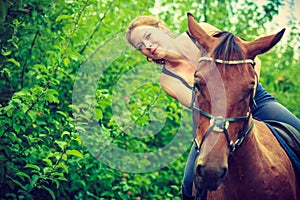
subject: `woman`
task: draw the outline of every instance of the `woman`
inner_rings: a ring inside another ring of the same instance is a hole
[[[162,21],[152,16],[140,16],[133,20],[129,25],[126,36],[129,43],[147,57],[147,60],[163,66],[163,68],[160,79],[160,83],[163,89],[167,94],[176,99],[182,104],[187,107],[190,107],[192,93],[191,91],[194,80],[194,73],[197,66],[199,58],[203,55],[204,51],[200,47],[195,44],[193,39],[187,31],[174,38],[169,30]],[[252,113],[254,118],[262,120],[274,120],[287,123],[291,125],[300,132],[300,120],[296,118],[293,114],[275,100],[273,96],[266,92],[262,85],[258,83],[255,99],[256,103],[255,107],[252,107]],[[182,187],[182,195],[183,199],[194,199],[192,196],[193,172],[194,162],[197,156],[197,153],[194,146],[191,149],[185,169],[184,177]],[[218,29],[206,23],[201,23],[202,28],[209,34],[212,35],[220,31]],[[256,63],[255,70],[259,76],[260,70],[260,62],[258,58],[254,59]]]

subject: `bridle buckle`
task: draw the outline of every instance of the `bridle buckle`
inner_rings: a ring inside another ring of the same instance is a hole
[[[210,126],[213,127],[213,131],[218,132],[222,132],[227,129],[228,129],[229,125],[229,121],[225,120],[223,117],[219,116],[217,117],[211,118],[210,121]]]

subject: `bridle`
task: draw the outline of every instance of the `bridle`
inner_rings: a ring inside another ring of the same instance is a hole
[[[233,154],[236,149],[241,146],[243,142],[254,126],[253,120],[248,128],[248,126],[251,114],[250,105],[249,106],[249,112],[244,116],[240,117],[224,118],[220,116],[215,116],[202,110],[195,106],[196,88],[196,82],[194,82],[192,93],[192,99],[190,107],[191,109],[196,111],[200,114],[210,119],[210,126],[202,138],[200,145],[195,136],[194,143],[195,141],[195,148],[199,154],[201,148],[204,141],[211,132],[224,133],[227,140],[227,144],[230,151],[229,154],[229,160],[231,160]],[[212,61],[223,64],[227,64],[232,65],[250,63],[254,69],[255,62],[251,59],[239,60],[226,60],[216,59],[209,57],[202,57],[199,59],[199,63],[202,61]],[[237,141],[232,141],[228,133],[228,128],[231,122],[237,122],[240,121],[245,121],[242,129],[239,134]],[[250,100],[251,103],[255,103],[254,100],[254,90]],[[257,76],[256,79],[257,81]]]

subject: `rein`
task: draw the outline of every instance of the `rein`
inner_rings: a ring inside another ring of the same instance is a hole
[[[227,145],[230,151],[229,154],[229,159],[230,161],[232,157],[234,152],[235,152],[236,148],[240,147],[247,136],[251,131],[254,125],[254,123],[252,120],[250,126],[247,128],[250,118],[251,114],[251,110],[249,108],[249,112],[244,116],[240,117],[224,118],[221,116],[215,116],[200,109],[195,106],[196,88],[196,83],[194,83],[192,91],[192,99],[190,107],[193,110],[197,111],[199,114],[204,116],[210,119],[210,126],[202,138],[200,145],[196,138],[194,139],[196,151],[199,153],[201,148],[204,141],[210,133],[214,131],[215,132],[220,133],[224,132],[225,136],[227,140]],[[242,131],[240,132],[237,140],[236,141],[232,141],[228,133],[228,128],[231,122],[237,122],[240,121],[245,121]],[[230,60],[232,61],[226,60],[216,59],[208,57],[201,57],[198,62],[205,61],[214,61],[218,63],[227,64],[231,65],[248,63],[252,65],[253,68],[255,64],[254,60],[249,59],[243,60]],[[252,94],[251,101],[254,102],[254,97]]]

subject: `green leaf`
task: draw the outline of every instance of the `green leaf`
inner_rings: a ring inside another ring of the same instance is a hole
[[[26,163],[25,168],[30,168],[35,170],[40,171],[40,167],[36,165],[32,164],[27,164]]]
[[[56,186],[57,190],[59,188],[60,184],[59,180],[55,179],[52,179],[52,182],[54,182]]]
[[[31,110],[27,112],[29,113],[28,114],[32,121],[33,122],[35,122],[37,117],[37,112],[32,110]]]
[[[61,133],[61,138],[65,137],[63,136],[65,135],[70,136],[72,134],[68,131],[63,131],[62,135]]]
[[[44,175],[51,174],[53,172],[53,168],[51,167],[44,167],[43,169],[43,173]]]
[[[5,197],[11,197],[8,199],[17,199],[17,198],[16,194],[12,193],[7,193],[6,192]]]
[[[177,191],[181,190],[179,189],[181,188],[176,185],[171,185],[170,188],[172,188],[176,190]]]
[[[38,175],[34,174],[31,179],[30,183],[31,187],[31,189],[36,186],[36,184],[40,177],[40,175]],[[28,190],[30,190],[29,188]]]
[[[83,157],[82,153],[77,150],[67,150],[66,153],[67,155],[71,155],[76,156],[82,158],[83,158]]]
[[[99,120],[101,120],[103,118],[103,114],[101,110],[96,108],[95,110],[94,108],[94,112]]]
[[[62,162],[61,162],[55,167],[60,168],[61,168],[65,170],[67,174],[69,171],[68,172],[68,167]]]
[[[65,117],[66,119],[68,116],[68,114],[64,112],[61,111],[57,111],[57,113]]]
[[[62,20],[68,19],[72,19],[73,17],[69,15],[61,15],[56,18],[56,22],[58,22]]]
[[[60,176],[55,178],[62,181],[68,181],[68,179],[64,178],[66,177]]]
[[[78,58],[81,56],[78,52],[74,51],[70,51],[69,54],[70,54],[70,58],[75,61],[78,61]]]
[[[72,138],[72,140],[77,141],[77,142],[80,146],[82,143],[81,139],[78,137],[76,138]]]
[[[47,163],[49,166],[53,166],[53,165],[52,161],[48,158],[46,158],[42,160]]]
[[[14,132],[8,132],[7,135],[14,144],[16,141],[20,141],[20,140]],[[16,129],[15,126],[14,129]]]
[[[63,154],[62,156],[62,160],[67,161],[67,157],[66,154]]]
[[[68,144],[67,142],[63,141],[61,141],[55,140],[55,142],[63,151]]]
[[[24,190],[26,190],[26,189],[23,184],[18,181],[14,179],[12,179],[12,183],[13,182],[19,186]]]
[[[30,96],[31,95],[30,92],[24,90],[20,90],[22,91],[19,91],[15,93],[14,94],[14,98],[19,97]]]
[[[29,107],[25,104],[22,104],[20,105],[23,112],[24,113],[28,111]]]
[[[76,111],[74,112],[79,112],[80,111],[79,107],[73,104],[69,104],[71,105],[67,106],[73,110],[73,112]]]
[[[59,103],[59,99],[57,98],[58,92],[56,90],[52,89],[48,89],[46,92],[46,97],[49,102],[54,103]]]
[[[17,172],[16,175],[22,179],[24,182],[24,177],[25,177],[29,180],[30,180],[30,176],[24,172]]]
[[[5,61],[10,62],[14,64],[18,67],[20,67],[20,63],[13,58],[10,58]]]
[[[3,68],[1,72],[0,70],[0,73],[2,73],[8,77],[9,79],[11,76],[11,71],[7,68]]]
[[[106,191],[102,193],[101,192],[101,196],[105,196],[114,197],[114,193],[110,191]]]
[[[54,192],[49,188],[43,185],[42,184],[41,188],[46,190],[51,196],[53,200],[57,199],[56,198]]]
[[[64,58],[63,60],[64,64],[64,66],[68,66],[69,64],[70,63],[68,58]]]
[[[13,52],[10,50],[6,51],[6,52],[2,49],[1,53],[3,56],[7,56],[11,54]]]

